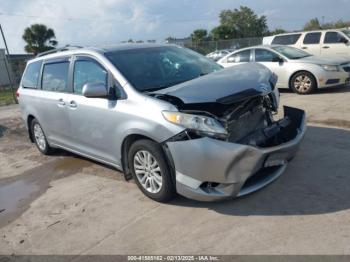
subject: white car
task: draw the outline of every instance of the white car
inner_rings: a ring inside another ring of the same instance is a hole
[[[336,59],[314,56],[302,50],[287,46],[279,45],[262,45],[238,50],[220,59],[217,63],[224,67],[229,67],[248,62],[256,62],[262,64],[268,68],[278,76],[278,80],[276,86],[279,88],[289,88],[299,94],[308,94],[314,91],[318,88],[331,87],[343,87],[349,85],[350,67],[350,59]]]
[[[212,52],[206,55],[206,57],[211,59],[215,61],[217,61],[231,52],[233,51],[227,50],[218,50],[213,52]]]
[[[265,37],[263,39],[263,45],[287,45],[292,46],[296,48],[302,49],[313,55],[332,56],[346,56],[350,58],[350,29],[336,29],[332,30],[320,30],[314,31],[300,32],[288,33]]]

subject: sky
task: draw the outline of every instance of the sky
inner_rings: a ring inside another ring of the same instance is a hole
[[[24,29],[28,26],[35,23],[44,23],[55,31],[59,46],[70,44],[89,46],[94,45],[112,45],[129,39],[140,40],[156,40],[161,43],[168,36],[179,38],[189,36],[194,29],[201,28],[210,30],[219,24],[218,16],[221,10],[237,8],[241,5],[250,7],[259,15],[267,16],[268,25],[271,30],[282,27],[287,30],[300,30],[306,22],[312,18],[317,17],[321,21],[327,22],[336,21],[340,19],[349,20],[350,0],[307,0],[301,1],[289,0],[160,0],[19,0],[0,0],[0,23],[3,28],[8,44],[10,53],[24,53],[24,43],[22,36]],[[0,49],[4,46],[0,38]]]

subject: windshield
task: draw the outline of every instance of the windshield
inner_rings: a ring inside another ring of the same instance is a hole
[[[349,38],[350,38],[350,30],[342,30],[343,33]]]
[[[311,56],[311,54],[299,49],[287,46],[274,46],[276,47],[272,47],[272,49],[283,55],[289,59],[298,59]]]
[[[106,56],[113,64],[127,79],[137,90],[142,92],[158,90],[202,76],[221,69],[221,66],[201,55],[190,50],[184,48],[173,46],[161,47],[139,48],[115,51],[106,53]]]

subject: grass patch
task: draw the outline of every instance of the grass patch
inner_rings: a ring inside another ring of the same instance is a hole
[[[0,106],[8,105],[16,103],[15,102],[15,101],[13,97],[12,91],[10,90],[0,90]]]

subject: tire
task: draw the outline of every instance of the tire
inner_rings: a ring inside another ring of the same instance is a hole
[[[171,172],[167,163],[162,149],[160,145],[150,140],[141,139],[131,145],[128,154],[128,164],[134,179],[137,185],[146,196],[158,202],[168,202],[176,196],[175,188],[172,181]]]
[[[306,71],[302,71],[297,73],[291,78],[290,85],[290,87],[292,91],[298,94],[303,94],[301,95],[309,94],[317,90],[317,83],[314,76],[310,73]]]
[[[45,135],[40,124],[39,123],[36,119],[33,119],[30,124],[31,132],[33,139],[38,149],[42,154],[46,155],[50,155],[54,150],[48,143]]]

